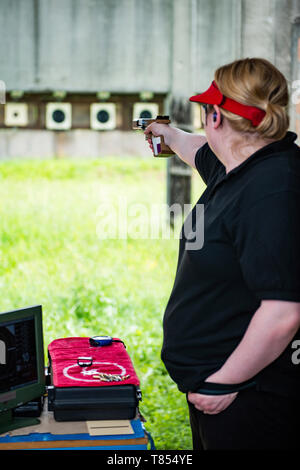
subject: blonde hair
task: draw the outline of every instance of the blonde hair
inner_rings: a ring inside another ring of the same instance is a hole
[[[257,107],[265,111],[266,115],[257,128],[253,126],[251,121],[220,108],[222,115],[226,117],[232,128],[236,131],[244,133],[255,133],[264,139],[279,140],[284,138],[289,127],[288,105],[289,101],[289,97],[287,81],[281,72],[267,60],[258,58],[248,58],[233,62],[216,70],[215,75],[215,79],[216,83],[223,95],[243,104]]]

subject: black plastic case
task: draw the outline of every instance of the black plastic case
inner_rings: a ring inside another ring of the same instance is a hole
[[[48,410],[54,412],[54,417],[56,421],[74,421],[97,420],[134,419],[137,413],[139,400],[141,400],[141,390],[132,385],[97,387],[76,387],[60,388],[50,385],[48,388]]]

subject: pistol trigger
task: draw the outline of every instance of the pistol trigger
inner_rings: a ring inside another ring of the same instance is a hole
[[[152,140],[153,135],[154,134],[150,133],[146,135],[145,136],[145,140],[150,141],[148,140]]]

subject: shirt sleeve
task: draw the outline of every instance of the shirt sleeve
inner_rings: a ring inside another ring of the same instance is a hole
[[[286,190],[266,197],[253,205],[235,224],[233,238],[236,251],[244,279],[248,287],[258,299],[282,300],[300,302],[300,192]]]
[[[206,185],[210,184],[209,183],[220,167],[225,167],[219,160],[209,146],[207,142],[198,150],[195,156],[195,166],[198,172]]]

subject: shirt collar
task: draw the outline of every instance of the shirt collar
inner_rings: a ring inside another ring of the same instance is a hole
[[[232,175],[240,171],[246,166],[250,164],[255,160],[266,156],[287,150],[289,147],[293,146],[298,137],[294,132],[289,131],[283,139],[271,143],[258,150],[239,165],[226,174],[225,165],[224,168],[224,174],[226,179]]]

